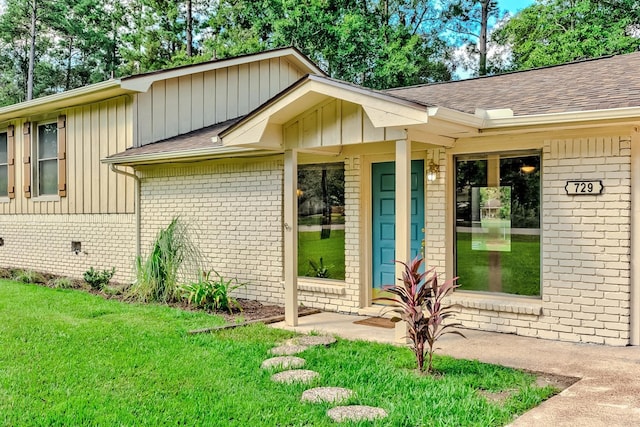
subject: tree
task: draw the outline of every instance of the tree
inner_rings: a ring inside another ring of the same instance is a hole
[[[483,76],[493,71],[488,65],[488,48],[487,48],[490,19],[500,19],[498,6],[498,2],[494,0],[451,0],[444,8],[442,18],[445,23],[448,30],[454,34],[454,38],[472,55],[478,55],[478,66],[477,64],[478,75]]]
[[[430,0],[289,0],[235,1],[225,0],[218,2],[209,22],[212,35],[205,43],[205,50],[210,56],[218,58],[283,46],[296,46],[333,77],[374,88],[382,88],[450,79],[450,70],[444,63],[448,50],[434,26],[437,11]]]
[[[634,52],[640,47],[640,3],[636,0],[537,0],[536,4],[524,9],[505,24],[495,35],[497,42],[512,47],[512,69],[526,69],[563,63],[581,59],[599,57],[604,55]]]

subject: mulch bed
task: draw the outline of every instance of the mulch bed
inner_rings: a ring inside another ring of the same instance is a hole
[[[237,299],[241,309],[235,308],[232,312],[224,311],[215,311],[207,310],[208,313],[223,317],[226,323],[235,324],[242,322],[251,322],[269,319],[273,319],[280,316],[284,316],[284,307],[278,305],[268,304],[264,304],[258,301],[250,299]],[[107,290],[103,291],[92,289],[84,280],[78,279],[72,279],[72,288],[82,290],[107,299],[113,299],[128,303],[125,292],[129,285],[110,282]],[[60,276],[51,274],[38,272],[40,279],[45,283],[32,283],[41,286],[51,287],[52,281]],[[185,302],[177,302],[166,304],[172,307],[190,311],[205,311],[190,306]],[[0,278],[11,279],[17,269],[0,268]],[[318,311],[307,307],[298,307],[299,314],[302,315]]]

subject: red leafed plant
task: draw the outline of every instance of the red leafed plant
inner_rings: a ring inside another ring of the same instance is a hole
[[[405,267],[401,278],[397,279],[400,283],[384,290],[394,297],[376,297],[376,301],[392,303],[391,311],[399,315],[390,319],[394,322],[405,321],[407,325],[408,337],[413,345],[412,349],[415,354],[419,371],[424,371],[425,351],[428,356],[427,373],[433,372],[432,359],[436,342],[443,334],[452,333],[465,337],[462,333],[452,328],[462,325],[458,323],[445,323],[446,319],[455,315],[451,305],[447,305],[442,302],[451,292],[459,286],[455,282],[457,278],[447,280],[440,284],[435,271],[435,267],[421,273],[420,268],[424,260],[420,257],[416,257],[408,265],[400,261],[396,261]]]

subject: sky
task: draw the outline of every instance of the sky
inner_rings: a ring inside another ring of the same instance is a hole
[[[502,10],[507,10],[513,14],[522,9],[535,3],[535,0],[498,0],[498,7]]]

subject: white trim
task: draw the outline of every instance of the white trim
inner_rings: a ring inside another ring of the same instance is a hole
[[[24,117],[40,113],[51,112],[54,110],[81,104],[98,101],[125,94],[130,92],[120,87],[120,80],[110,80],[102,82],[52,95],[46,96],[39,98],[0,108],[0,122],[22,116]]]
[[[636,128],[632,135],[631,146],[631,238],[630,246],[631,250],[630,281],[630,345],[640,346],[640,145],[640,129]]]
[[[234,156],[241,156],[245,157],[254,155],[275,154],[280,154],[282,151],[270,151],[258,150],[250,148],[217,146],[181,151],[151,153],[111,158],[102,158],[101,162],[107,164],[124,165],[160,163],[165,163],[171,160],[177,160],[193,158],[222,158]]]
[[[303,291],[336,295],[346,295],[346,282],[344,281],[316,279],[307,277],[298,277],[298,290]]]
[[[543,114],[520,116],[505,118],[499,118],[484,120],[482,126],[483,129],[488,129],[521,126],[528,126],[552,124],[560,124],[573,122],[598,121],[615,119],[636,118],[640,117],[640,107],[626,107],[622,108],[571,112],[567,112]]]
[[[543,304],[541,299],[518,296],[513,296],[501,294],[478,293],[474,292],[456,291],[449,298],[448,302],[466,308],[472,308],[491,311],[524,314],[539,316],[543,314]]]
[[[187,66],[135,76],[124,78],[121,85],[123,89],[140,92],[147,92],[153,83],[157,81],[180,77],[244,64],[277,58],[286,58],[302,69],[303,73],[325,74],[323,71],[296,50],[291,48],[285,48],[259,53],[212,61],[191,66]]]

